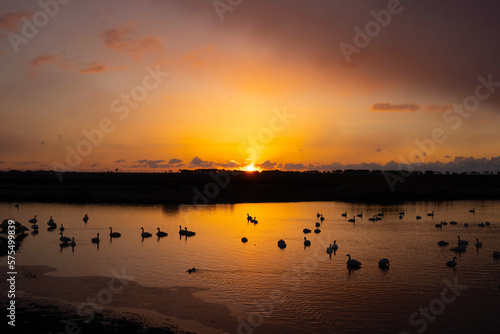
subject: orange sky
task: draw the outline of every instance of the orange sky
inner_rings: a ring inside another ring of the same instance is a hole
[[[0,169],[132,170],[136,171],[207,167],[222,168],[242,168],[250,163],[264,168],[311,169],[363,168],[363,163],[376,163],[375,168],[410,162],[453,164],[465,161],[462,157],[473,157],[471,168],[500,169],[499,163],[493,157],[499,156],[500,92],[495,92],[500,76],[497,39],[498,21],[493,14],[498,6],[494,1],[472,6],[477,15],[470,16],[471,5],[446,1],[438,4],[402,1],[386,26],[379,29],[366,46],[361,47],[355,30],[390,12],[386,1],[318,1],[313,4],[305,1],[273,2],[257,0],[243,2],[230,11],[218,12],[209,1],[97,1],[73,2],[63,5],[51,0],[52,18],[36,1],[0,1],[0,59],[2,66],[0,113],[4,126],[0,139]],[[482,98],[468,117],[453,105],[473,102],[479,85]],[[446,139],[437,141],[431,134],[441,128]],[[35,36],[28,36],[29,24],[39,25]],[[342,45],[356,48],[357,52],[346,55]],[[86,130],[94,133],[93,144],[85,134]],[[432,145],[422,146],[417,143],[431,141]]]

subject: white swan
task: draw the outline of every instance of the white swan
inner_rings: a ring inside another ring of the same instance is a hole
[[[453,260],[447,262],[446,265],[446,266],[450,267],[455,268],[456,264],[457,264],[456,259],[457,261],[457,257],[453,257]]]
[[[148,232],[145,232],[143,227],[141,227],[142,232],[141,235],[143,238],[147,238],[152,236],[152,234]]]
[[[349,254],[345,255],[349,257],[349,260],[347,262],[347,266],[350,267],[357,267],[361,266],[361,262],[358,261],[354,259],[351,259],[351,255]]]
[[[118,232],[114,232],[112,231],[112,227],[109,227],[110,231],[109,236],[112,238],[120,237],[122,235]]]
[[[158,226],[156,235],[159,237],[163,237],[168,235],[168,233],[161,231],[159,227]]]
[[[100,241],[99,237],[99,233],[97,233],[97,237],[91,239],[91,242],[94,243],[99,243]]]
[[[306,239],[306,237],[304,237],[304,246],[310,246],[311,245],[311,241]]]
[[[60,236],[60,241],[64,243],[70,242],[72,239],[68,237],[63,236],[63,234],[64,233],[60,232],[61,238]]]

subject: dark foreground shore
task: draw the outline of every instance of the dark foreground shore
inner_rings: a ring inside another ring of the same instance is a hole
[[[69,172],[65,173],[45,172],[0,172],[0,201],[33,201],[91,203],[197,204],[263,202],[332,201],[397,202],[420,200],[498,199],[500,199],[500,174],[448,174],[420,173],[402,174],[397,171],[388,172],[348,171],[324,173],[271,171],[250,173],[238,171],[197,170],[174,173],[85,173]]]

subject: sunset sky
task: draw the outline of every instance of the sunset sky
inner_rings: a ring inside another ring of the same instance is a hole
[[[397,168],[400,163],[421,163],[427,168],[457,170],[500,170],[500,26],[498,1],[389,1],[291,0],[287,1],[243,0],[197,0],[86,1],[72,0],[12,1],[0,0],[0,113],[2,128],[0,135],[0,170],[17,169],[125,170],[138,171],[204,167],[282,169]],[[90,141],[84,133],[94,135]]]

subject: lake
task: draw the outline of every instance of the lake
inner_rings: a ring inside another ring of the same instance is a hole
[[[359,332],[402,333],[440,332],[491,333],[500,331],[500,260],[492,257],[493,251],[500,251],[500,201],[446,201],[442,202],[415,202],[393,205],[333,202],[269,203],[222,205],[141,206],[121,205],[80,205],[53,203],[20,203],[19,210],[11,203],[0,203],[1,219],[14,219],[29,227],[28,221],[37,214],[39,233],[25,238],[17,258],[17,265],[43,265],[57,268],[49,275],[64,276],[111,276],[111,270],[125,269],[141,285],[154,287],[197,286],[210,288],[196,295],[203,299],[227,305],[241,320],[234,327],[234,333],[262,333],[261,322],[298,328],[306,332],[355,333]],[[64,236],[75,237],[76,247],[61,248],[58,233],[61,222],[65,226]],[[465,252],[458,254],[449,249],[457,245],[458,235],[470,243]],[[326,218],[319,226],[321,233],[303,234],[304,227],[314,231],[318,211]],[[360,269],[348,269],[346,253],[362,263]],[[179,236],[179,225],[197,233],[192,237]],[[48,232],[46,223],[51,215],[58,225],[57,229]],[[389,270],[379,269],[378,262],[382,257],[390,260]],[[339,249],[329,257],[325,249],[335,240]],[[444,265],[455,256],[458,258],[455,270]],[[123,235],[110,241],[109,227]],[[435,223],[453,221],[459,224],[436,228]],[[372,222],[367,219],[383,211],[382,220]],[[141,227],[154,235],[150,238],[141,238]],[[156,238],[156,227],[168,233],[166,237]],[[258,224],[247,222],[247,213],[257,218]],[[101,240],[99,246],[90,242],[98,233]],[[287,248],[279,249],[277,243],[282,238]],[[451,244],[444,247],[436,245],[441,239]],[[304,247],[304,236],[311,241],[311,247]],[[475,248],[476,238],[484,245],[479,248]],[[487,221],[492,225],[482,227],[476,225]],[[197,271],[190,274],[185,271],[196,266]],[[354,223],[347,220],[361,213]],[[86,213],[89,217],[87,224],[81,220]],[[401,220],[398,213],[404,210],[405,214]],[[246,237],[248,242],[242,243],[241,237]],[[340,215],[347,210],[347,218]],[[434,217],[426,215],[434,211]],[[6,265],[6,257],[0,263]]]

